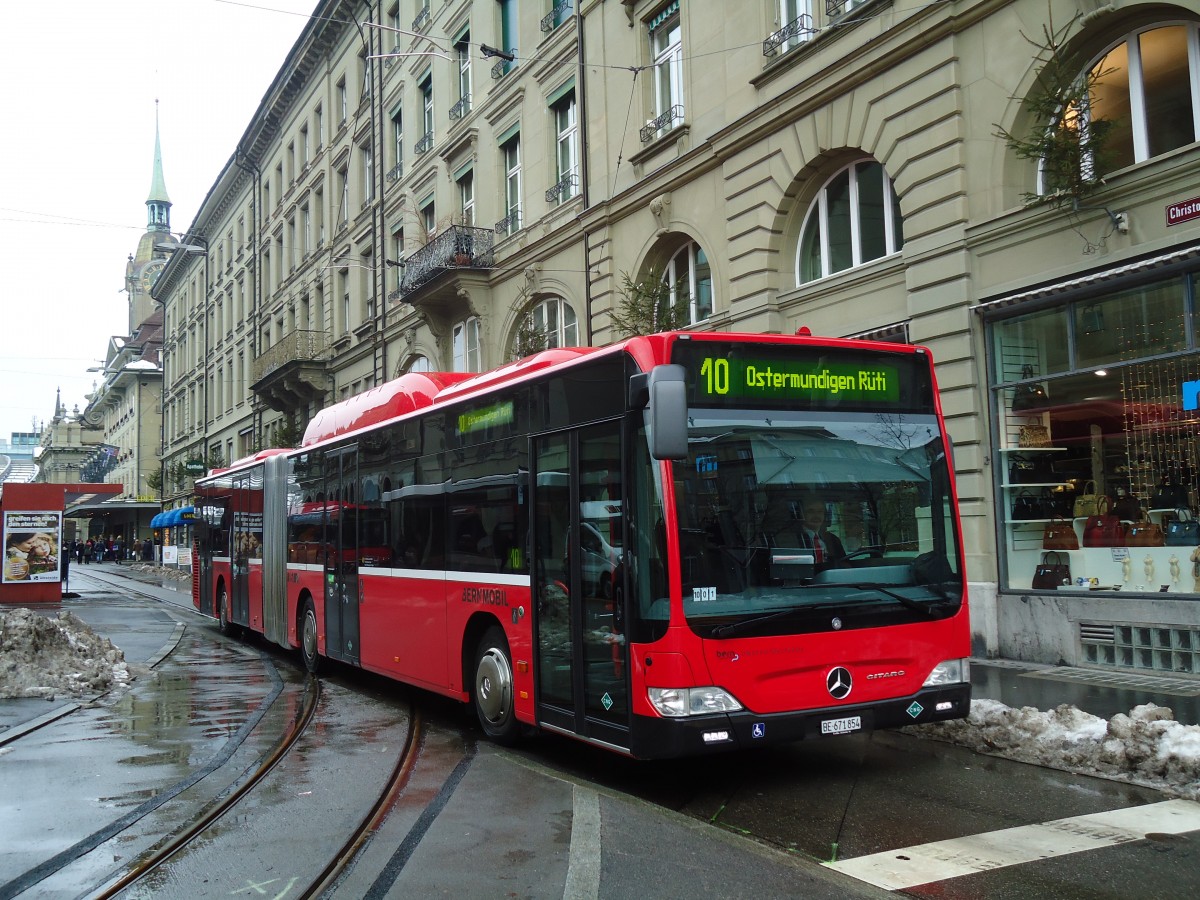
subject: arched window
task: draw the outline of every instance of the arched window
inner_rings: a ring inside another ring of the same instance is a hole
[[[405,374],[415,372],[430,372],[432,369],[429,359],[423,355],[418,355],[411,360],[404,370]]]
[[[890,179],[877,161],[860,160],[840,170],[824,185],[810,206],[800,236],[797,258],[797,283],[806,283],[846,270],[899,251],[903,245],[901,215]]]
[[[713,313],[712,272],[705,252],[696,242],[689,242],[673,255],[666,267],[664,278],[669,287],[672,307],[686,296],[688,303],[688,324],[694,324],[709,318]]]
[[[1089,104],[1088,117],[1112,122],[1112,130],[1106,143],[1106,160],[1110,170],[1138,163],[1196,141],[1200,135],[1200,98],[1191,86],[1198,75],[1196,61],[1200,61],[1200,26],[1194,23],[1157,24],[1126,35],[1101,55],[1087,70],[1094,78],[1094,88]]]
[[[553,348],[579,346],[577,317],[571,305],[560,297],[552,296],[543,300],[530,310],[531,326],[545,337],[545,345],[547,349]]]

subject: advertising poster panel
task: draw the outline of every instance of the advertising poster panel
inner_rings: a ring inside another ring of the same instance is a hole
[[[60,553],[62,534],[62,511],[6,511],[3,515],[3,537],[5,554],[2,583],[61,582]]]

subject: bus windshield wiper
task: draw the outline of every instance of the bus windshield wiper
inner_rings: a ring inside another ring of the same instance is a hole
[[[730,637],[748,628],[786,617],[802,610],[806,610],[810,607],[792,607],[776,611],[715,627],[710,634],[715,638],[723,638]]]
[[[936,614],[928,603],[922,603],[890,589],[882,584],[874,583],[845,584],[844,586],[865,591],[875,591],[897,601],[907,608],[923,613],[932,617]],[[941,593],[942,599],[951,599],[945,593]]]

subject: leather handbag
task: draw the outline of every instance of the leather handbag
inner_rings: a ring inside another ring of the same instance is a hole
[[[1158,524],[1151,522],[1138,522],[1125,525],[1125,545],[1129,547],[1154,547],[1165,546],[1165,537],[1162,529]]]
[[[1012,520],[1033,520],[1046,518],[1042,499],[1028,490],[1023,490],[1013,499]]]
[[[1042,544],[1044,550],[1076,550],[1080,549],[1078,537],[1074,529],[1073,524],[1061,518],[1056,518],[1044,526]]]
[[[1184,485],[1173,480],[1164,479],[1156,487],[1150,501],[1150,509],[1174,509],[1190,507],[1188,492]]]
[[[1054,483],[1056,479],[1049,458],[1044,454],[1011,454],[1008,476],[1010,484],[1019,484]]]
[[[1125,546],[1125,533],[1120,519],[1114,515],[1108,514],[1108,498],[1104,497],[1098,507],[1103,511],[1087,518],[1084,526],[1082,546],[1087,547],[1120,547]]]
[[[1135,522],[1144,519],[1144,514],[1137,497],[1130,494],[1122,494],[1116,498],[1112,505],[1112,513],[1122,520]]]
[[[1010,410],[1017,412],[1043,408],[1047,405],[1048,397],[1046,390],[1041,384],[1035,383],[1016,385]],[[1021,378],[1026,379],[1033,377],[1034,370],[1032,365],[1027,364],[1022,367]]]
[[[1044,552],[1041,561],[1037,566],[1032,581],[1032,588],[1037,589],[1055,589],[1062,585],[1071,583],[1071,575],[1069,561],[1056,551]]]
[[[1188,509],[1178,509],[1174,518],[1166,522],[1164,528],[1165,546],[1195,546],[1200,545],[1200,521],[1195,520]]]
[[[1033,423],[1020,426],[1018,437],[1018,448],[1041,448],[1050,446],[1051,442],[1049,427],[1044,424],[1038,423]]]
[[[1073,508],[1073,517],[1088,517],[1101,514],[1100,507],[1102,498],[1107,512],[1108,498],[1097,494],[1095,482],[1089,480],[1084,485],[1082,492],[1076,495]]]

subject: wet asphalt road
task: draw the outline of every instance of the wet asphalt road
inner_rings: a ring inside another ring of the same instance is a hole
[[[358,802],[339,785],[370,785],[370,742],[359,734],[398,728],[402,701],[415,698],[427,722],[411,784],[335,894],[342,896],[558,897],[881,896],[879,889],[827,867],[833,861],[871,860],[873,854],[902,856],[920,844],[966,838],[985,843],[1058,819],[1159,809],[1165,797],[1155,791],[1006,761],[897,733],[861,735],[744,754],[659,763],[634,763],[557,737],[538,737],[512,753],[478,741],[457,705],[340,670],[326,680],[336,686],[337,711],[275,787],[209,845],[179,860],[158,886],[175,896],[216,896],[255,889],[282,896],[299,871],[295,850],[342,826],[326,813]],[[120,577],[102,569],[88,587],[73,577],[81,606],[67,604],[134,657],[147,659],[185,622],[185,635],[171,654],[115,704],[90,706],[0,751],[0,883],[149,799],[182,771],[202,764],[275,687],[263,660],[271,662],[285,685],[300,675],[287,657],[219,638],[211,624],[195,616],[183,591],[150,605],[122,598]],[[986,866],[971,874],[903,887],[905,894],[933,897],[1193,897],[1200,867],[1200,830],[1191,830],[1093,846],[1085,851],[1055,856],[1052,835],[1031,861]],[[1196,715],[1197,691],[1096,683],[1003,666],[975,666],[976,694],[1045,709],[1067,701],[1104,716],[1150,700],[1174,707],[1181,721]],[[71,896],[170,828],[174,820],[147,816],[116,849],[46,880],[25,896]],[[281,709],[241,751],[248,760],[287,716]],[[7,700],[0,704],[0,729],[12,722]],[[174,728],[189,733],[186,741],[166,737]]]

